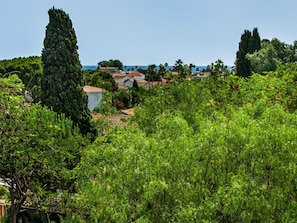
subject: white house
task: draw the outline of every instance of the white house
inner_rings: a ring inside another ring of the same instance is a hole
[[[141,82],[143,86],[144,85],[145,77],[145,75],[139,72],[127,72],[125,73],[119,73],[113,74],[113,78],[120,88],[131,88],[133,85],[134,80],[136,80],[138,84],[139,83]]]
[[[101,88],[90,86],[86,85],[85,87],[84,85],[83,91],[87,93],[88,97],[88,108],[89,108],[91,112],[92,110],[93,112],[94,108],[99,107],[100,103],[102,99],[103,93],[103,89]]]
[[[144,80],[145,79],[145,75],[139,72],[130,72],[128,75],[129,78],[131,79],[135,79],[136,81],[140,80]]]
[[[134,79],[127,79],[124,83],[125,87],[130,88],[134,87],[133,86]]]
[[[117,84],[122,83],[123,83],[130,78],[124,73],[125,74],[114,74],[113,77],[115,81]]]

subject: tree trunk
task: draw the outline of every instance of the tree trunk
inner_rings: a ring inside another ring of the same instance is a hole
[[[17,211],[15,205],[12,204],[11,209],[10,223],[17,223],[17,215],[19,211]]]
[[[25,201],[27,196],[25,195],[23,195],[20,201],[17,203],[13,202],[16,200],[13,199],[11,200],[10,215],[11,218],[10,223],[17,223],[17,214],[20,212],[21,208],[21,207]],[[12,196],[11,194],[11,198],[14,198],[13,194]]]
[[[50,223],[50,220],[48,212],[46,212],[45,214],[44,221],[45,219],[45,223]]]
[[[17,215],[15,214],[16,215],[11,215],[11,221],[9,222],[13,223],[17,223]]]

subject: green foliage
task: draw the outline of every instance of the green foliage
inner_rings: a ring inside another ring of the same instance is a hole
[[[129,90],[121,89],[117,90],[119,91],[114,92],[112,96],[113,104],[117,109],[129,108],[130,107],[131,99],[131,93]]]
[[[229,76],[230,75],[230,71],[229,71],[227,66],[225,65],[224,64],[222,60],[219,59],[213,63],[212,64],[208,66],[212,77],[216,79],[221,78],[225,78]]]
[[[131,100],[132,106],[133,106],[140,103],[140,92],[138,84],[136,80],[133,81],[133,86],[131,90],[131,95],[132,99]]]
[[[96,222],[236,222],[290,222],[296,219],[297,196],[296,165],[297,144],[296,126],[297,122],[296,103],[296,93],[297,68],[296,64],[280,65],[275,72],[269,72],[264,76],[255,73],[247,79],[232,75],[225,78],[211,76],[204,80],[176,82],[170,83],[167,88],[155,88],[142,107],[136,108],[133,120],[136,124],[122,129],[116,128],[98,140],[84,151],[80,165],[76,168],[78,193],[72,196],[67,208],[73,213],[68,213],[66,222],[81,222],[85,221]]]
[[[279,65],[279,66],[275,72],[269,72],[268,75],[270,77],[275,77],[279,84],[283,85],[282,86],[281,88],[272,86],[272,90],[276,90],[277,94],[275,98],[277,97],[277,102],[281,102],[290,112],[295,112],[297,108],[297,93],[296,88],[297,74],[297,65],[294,63],[290,64],[284,65]]]
[[[42,74],[42,66],[41,57],[37,56],[31,56],[29,57],[22,57],[16,58],[9,60],[1,60],[0,63],[0,75],[1,77],[5,75],[7,78],[7,73],[17,73],[19,78],[21,79],[25,86],[24,90],[29,90],[32,94],[34,103],[35,102],[39,102],[40,100],[40,96],[41,94],[40,89]]]
[[[190,77],[192,74],[192,68],[196,67],[192,64],[188,65],[183,63],[184,62],[180,59],[178,59],[175,63],[175,64],[172,69],[172,71],[178,72],[178,74],[177,78],[180,80],[182,80],[186,78],[186,77]]]
[[[7,73],[14,71],[18,71],[19,73],[19,77],[23,82],[26,86],[28,84],[31,78],[30,74],[31,75],[32,75],[36,72],[42,70],[42,66],[41,57],[37,56],[32,56],[28,57],[21,57],[8,60],[1,60],[0,63],[0,70],[1,76]]]
[[[261,48],[261,39],[257,28],[254,28],[250,39],[249,40],[248,49],[248,53],[253,53],[260,50]]]
[[[165,74],[166,74],[166,70],[168,66],[168,65],[166,62],[164,65],[162,64],[159,65],[158,74],[160,77],[164,78]]]
[[[116,107],[113,106],[114,104],[112,96],[112,93],[105,90],[102,98],[100,102],[100,106],[94,109],[94,111],[102,114],[107,116],[112,115],[114,115],[118,113]]]
[[[106,115],[103,115],[97,114],[97,117],[93,118],[92,123],[93,121],[94,126],[97,128],[98,136],[101,136],[107,132],[110,126],[108,125],[110,124],[108,120]]]
[[[98,68],[103,67],[117,67],[120,69],[118,70],[123,70],[123,66],[122,62],[118,60],[113,60],[111,59],[107,61],[102,61],[98,63]]]
[[[11,219],[15,219],[17,213],[19,212],[22,205],[27,202],[39,209],[47,209],[51,203],[57,199],[56,190],[71,190],[70,170],[74,168],[79,160],[79,151],[85,142],[78,133],[77,129],[72,129],[72,121],[64,117],[64,115],[58,115],[47,108],[39,105],[23,106],[24,98],[19,91],[23,86],[20,80],[15,74],[7,78],[0,78],[0,85],[1,89],[0,94],[0,131],[0,143],[1,147],[0,160],[0,178],[9,185],[11,208]]]
[[[247,54],[246,56],[247,58],[250,62],[251,63],[252,71],[260,74],[264,74],[264,72],[273,71],[275,71],[277,67],[277,56],[276,52],[274,48],[271,44],[264,44],[264,45],[261,50],[258,51],[253,53],[254,54]]]
[[[9,191],[6,186],[0,186],[0,199],[8,200],[9,196]]]
[[[148,69],[145,75],[146,76],[145,79],[150,82],[155,81],[160,81],[161,79],[159,74],[157,70],[157,66],[154,64],[152,64],[148,66]]]
[[[235,61],[237,75],[242,77],[246,77],[250,76],[251,72],[250,64],[247,58],[246,59],[246,55],[248,52],[249,41],[251,37],[251,32],[247,30],[245,30],[241,37],[241,40],[239,44],[239,49],[236,54],[236,63]]]
[[[118,87],[112,75],[106,72],[95,70],[86,70],[84,71],[83,72],[83,77],[85,85],[88,85],[102,88],[111,92],[117,91]]]
[[[62,10],[53,8],[48,11],[49,17],[49,23],[46,28],[46,35],[44,41],[44,47],[42,51],[42,59],[44,70],[41,88],[42,92],[42,104],[51,108],[56,112],[60,114],[64,113],[67,117],[71,118],[75,125],[79,126],[81,132],[85,135],[89,133],[94,136],[96,133],[90,121],[91,118],[90,113],[87,107],[87,95],[83,93],[82,83],[83,85],[82,67],[79,60],[77,49],[78,49],[76,36],[69,16]]]
[[[293,41],[295,42],[292,44],[288,44],[284,42],[282,42],[276,38],[273,38],[271,41],[267,40],[265,41],[267,42],[273,46],[276,52],[278,61],[279,61],[284,64],[289,63],[293,63],[297,61],[296,48],[297,50],[297,41]]]
[[[256,51],[260,50],[261,46],[261,42],[259,34],[257,28],[254,28],[253,32],[252,34],[249,30],[245,30],[241,37],[241,40],[239,44],[239,49],[236,54],[236,63],[235,61],[236,69],[236,73],[238,76],[245,77],[249,77],[252,73],[250,61],[245,57],[248,53],[252,54]]]

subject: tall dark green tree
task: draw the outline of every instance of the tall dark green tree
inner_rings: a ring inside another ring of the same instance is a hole
[[[237,75],[242,77],[246,77],[250,76],[251,72],[251,66],[249,61],[246,57],[247,52],[248,54],[249,42],[251,37],[251,33],[249,30],[245,30],[241,37],[241,40],[239,44],[239,50],[237,51],[236,58],[236,67]]]
[[[260,50],[261,48],[261,39],[257,28],[254,28],[252,34],[252,36],[250,37],[248,49],[248,53],[253,53]]]
[[[140,101],[139,94],[138,90],[139,92],[139,87],[137,82],[135,79],[133,82],[132,92],[131,90],[132,102],[133,107],[134,105],[139,103]]]
[[[75,125],[78,125],[81,133],[85,135],[88,133],[95,133],[95,132],[90,121],[91,119],[90,113],[87,107],[87,96],[84,94],[82,85],[83,83],[82,67],[79,59],[77,41],[76,35],[70,17],[63,10],[53,8],[48,11],[49,17],[49,22],[46,28],[46,35],[44,41],[44,47],[42,51],[43,73],[43,77],[41,85],[42,95],[42,104],[52,108],[55,112],[64,114],[72,119]]]
[[[243,77],[248,77],[250,76],[252,72],[252,68],[250,62],[246,56],[248,53],[251,54],[261,49],[261,41],[259,33],[257,28],[254,28],[252,32],[248,30],[245,30],[241,37],[241,40],[239,44],[239,50],[237,51],[236,58],[236,67],[237,75]]]

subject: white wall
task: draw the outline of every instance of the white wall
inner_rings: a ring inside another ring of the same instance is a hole
[[[87,93],[88,97],[88,108],[91,110],[89,111],[93,111],[94,108],[99,107],[100,103],[102,99],[103,93],[101,92],[95,92],[97,93],[93,92],[95,93]]]

